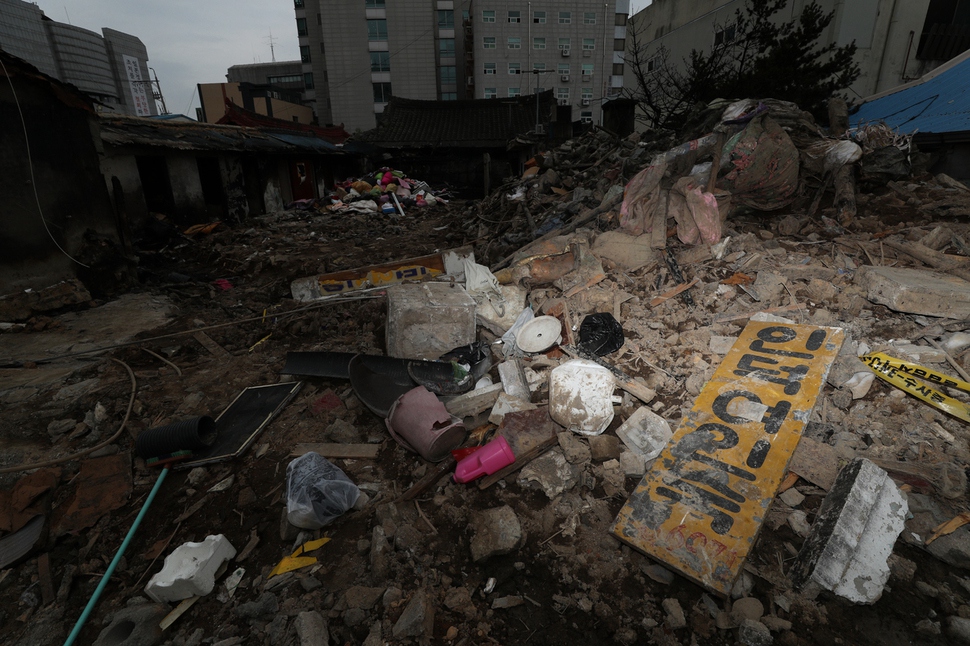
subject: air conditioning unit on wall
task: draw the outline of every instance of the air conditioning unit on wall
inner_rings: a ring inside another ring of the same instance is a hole
[[[561,75],[561,81],[565,83],[570,81],[570,77],[571,76],[563,74],[565,75]]]
[[[570,49],[567,47],[561,49],[561,56],[564,57],[569,57],[570,55]]]
[[[590,99],[582,99],[580,103],[584,106],[589,106],[591,102]]]

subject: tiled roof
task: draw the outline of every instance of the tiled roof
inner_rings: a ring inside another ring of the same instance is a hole
[[[268,131],[277,130],[297,132],[309,136],[319,137],[332,144],[340,144],[350,137],[349,133],[340,126],[326,127],[316,126],[278,119],[253,112],[240,107],[226,99],[226,114],[216,122],[220,124],[259,128]]]
[[[447,101],[426,101],[392,97],[385,110],[383,118],[378,127],[355,136],[355,140],[363,141],[386,147],[504,147],[508,141],[518,135],[534,130],[537,120],[537,99],[534,95],[525,97]],[[539,112],[538,119],[540,123],[547,123],[556,103],[550,89],[538,95]]]

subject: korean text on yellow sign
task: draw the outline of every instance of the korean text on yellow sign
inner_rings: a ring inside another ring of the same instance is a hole
[[[664,450],[616,517],[613,532],[618,538],[717,593],[728,594],[752,546],[844,338],[842,329],[751,321],[727,355]]]

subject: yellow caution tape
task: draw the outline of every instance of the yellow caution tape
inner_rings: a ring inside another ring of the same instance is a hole
[[[914,363],[898,359],[879,352],[865,355],[860,358],[878,377],[911,395],[951,415],[970,423],[970,406],[928,386],[920,380],[924,380],[940,386],[954,388],[970,393],[970,383],[945,375]]]
[[[322,538],[320,539],[306,542],[298,548],[289,556],[283,558],[267,577],[268,578],[315,564],[318,560],[314,557],[301,555],[318,549],[330,541],[330,538]]]

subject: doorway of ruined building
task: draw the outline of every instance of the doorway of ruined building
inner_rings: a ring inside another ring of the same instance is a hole
[[[315,181],[313,168],[312,164],[304,160],[290,161],[290,178],[293,200],[312,199],[316,197],[315,190]]]
[[[207,221],[225,220],[226,215],[226,196],[223,187],[222,174],[219,159],[215,157],[197,157],[197,163],[200,182],[206,211]]]
[[[166,160],[163,156],[136,156],[135,158],[147,210],[151,213],[161,213],[172,219],[175,215],[175,202]]]

